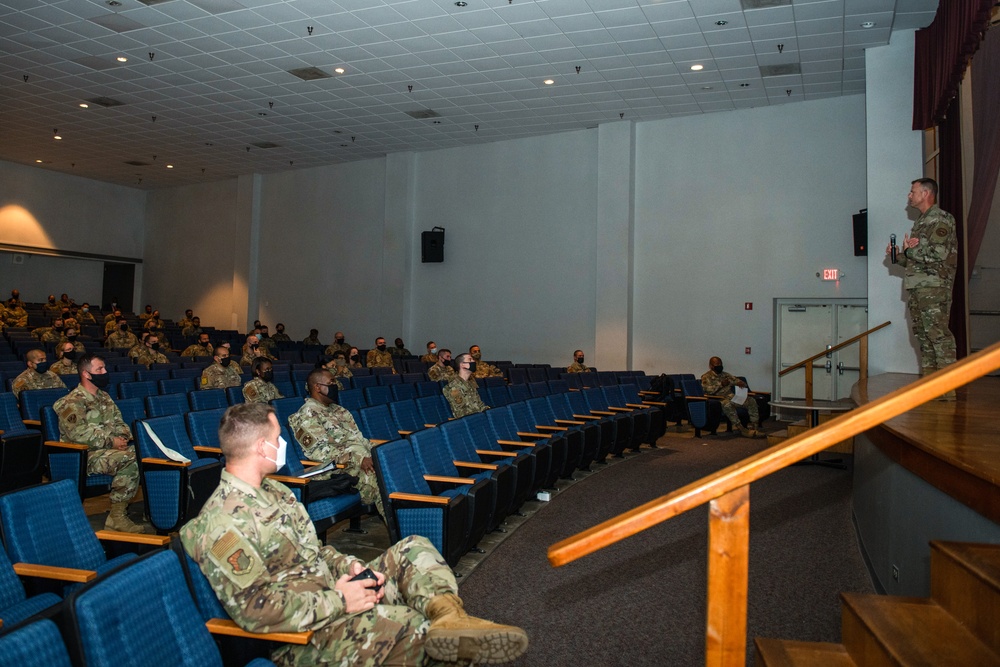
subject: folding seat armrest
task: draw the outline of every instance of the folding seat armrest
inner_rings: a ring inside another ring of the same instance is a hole
[[[643,401],[642,404],[644,406],[663,407],[669,405],[665,402],[653,401]]]
[[[370,442],[374,445],[378,445],[383,444],[390,441],[386,440],[380,439],[369,439],[369,443]]]
[[[231,636],[236,637],[301,645],[309,644],[314,631],[298,632],[253,633],[242,629],[233,621],[228,619],[209,619],[205,624],[210,633],[214,635]]]
[[[649,406],[648,405],[644,403],[641,404],[627,403],[624,405],[629,408],[642,409],[643,409]]]
[[[300,460],[301,465],[305,468],[308,468],[314,466],[321,465],[321,463],[319,462],[308,460]]]
[[[446,506],[450,504],[451,500],[447,497],[419,494],[400,492],[393,492],[389,494],[389,500],[397,501],[408,504],[419,505],[431,505]]]
[[[644,390],[637,391],[640,396],[658,396],[660,392],[656,392]]]
[[[503,458],[507,457],[511,458],[515,458],[518,456],[516,453],[503,451],[499,450],[487,450],[475,449],[476,453],[482,457],[492,457]]]
[[[433,428],[437,426],[437,424],[429,423],[425,423],[424,426],[426,428]]]
[[[221,455],[222,451],[220,447],[202,446],[198,445],[194,445],[192,449],[200,454]]]
[[[469,468],[479,470],[487,470],[492,471],[498,469],[498,465],[494,464],[478,462],[469,462],[456,460],[452,462],[455,467],[460,469],[465,468]]]
[[[451,484],[458,485],[473,485],[477,480],[470,478],[435,475],[423,475],[423,479],[428,482]]]
[[[568,431],[568,427],[562,426],[537,425],[536,425],[535,427],[540,430],[551,431],[557,432]]]
[[[608,409],[613,412],[624,413],[630,413],[634,411],[633,409],[629,408],[613,406],[609,406]]]
[[[609,411],[603,410],[592,410],[591,413],[595,415],[604,416],[613,416],[614,414],[615,413]]]
[[[165,535],[157,535],[130,533],[108,530],[99,530],[94,532],[99,540],[104,541],[122,542],[139,545],[159,547],[164,547],[170,543],[170,537]]]
[[[687,395],[686,400],[691,401],[708,401],[710,397],[706,396],[688,396]]]
[[[84,583],[95,579],[97,575],[96,571],[62,567],[20,562],[22,563],[13,563],[13,569],[18,576],[61,581],[73,583]]]
[[[303,478],[292,476],[269,474],[265,477],[280,482],[283,484],[297,486],[301,487],[306,485],[310,480],[312,478]]]
[[[68,443],[60,441],[50,441],[44,441],[44,446],[48,447],[74,451],[86,451],[90,449],[87,445],[76,443]]]
[[[168,467],[182,468],[191,466],[190,462],[180,462],[162,458],[144,458],[140,461],[145,465],[157,467]]]
[[[521,437],[546,438],[550,437],[549,434],[545,434],[536,432],[524,432],[518,431],[517,435]]]
[[[503,446],[508,446],[518,448],[531,448],[536,447],[534,443],[519,441],[509,440],[505,440],[501,439],[496,441],[498,445]]]
[[[586,424],[585,422],[573,420],[559,419],[554,419],[557,424],[580,425]]]
[[[410,435],[414,432],[412,431],[398,430],[398,432],[401,436],[405,437]]]
[[[22,421],[26,427],[40,428],[41,424],[40,420],[34,419],[24,419]]]
[[[600,420],[601,418],[600,416],[592,414],[588,415],[577,414],[573,414],[573,418],[584,420]]]
[[[706,395],[705,397],[710,399],[719,400],[725,400],[726,397],[717,395]]]

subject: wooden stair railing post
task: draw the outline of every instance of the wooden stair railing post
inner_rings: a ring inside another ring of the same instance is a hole
[[[705,667],[742,667],[746,660],[746,616],[748,581],[749,511],[749,485],[737,488],[710,502],[709,515],[708,580]]]
[[[864,382],[868,377],[868,337],[866,336],[859,341],[859,381]]]
[[[805,399],[807,405],[811,405],[813,397],[813,366],[811,362],[805,366]]]

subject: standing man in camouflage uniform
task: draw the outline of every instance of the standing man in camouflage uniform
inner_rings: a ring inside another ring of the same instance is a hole
[[[736,407],[732,402],[736,387],[747,387],[745,382],[728,373],[724,372],[724,368],[721,358],[716,356],[711,358],[709,362],[710,370],[701,376],[701,384],[705,394],[720,397],[722,412],[744,437],[764,437],[764,433],[759,431],[759,418],[758,407],[755,399],[749,396],[743,405],[748,411],[750,422],[748,426],[744,427],[738,416]]]
[[[470,347],[469,352],[476,363],[476,369],[473,376],[478,379],[488,377],[502,377],[503,373],[496,367],[481,360],[481,351],[479,345],[474,345]]]
[[[436,363],[428,369],[428,376],[430,380],[438,382],[441,381],[449,381],[455,377],[455,371],[451,365],[452,357],[452,352],[448,349],[438,350]]]
[[[521,628],[496,624],[465,615],[453,573],[430,542],[421,537],[407,537],[367,564],[321,544],[304,508],[284,485],[264,476],[282,467],[287,450],[273,408],[256,403],[230,407],[221,421],[219,437],[226,463],[219,486],[196,517],[182,528],[179,535],[187,553],[198,563],[227,612],[238,625],[251,632],[314,632],[308,645],[281,645],[270,658],[283,667],[342,665],[373,667],[380,665],[435,665],[444,662],[500,663],[515,659],[527,649],[527,636]],[[369,567],[376,579],[350,580]]]
[[[57,345],[57,357],[58,361],[50,367],[50,371],[58,375],[74,375],[78,374],[78,368],[75,362],[78,355],[77,351],[71,342],[68,341]]]
[[[45,351],[40,349],[31,349],[25,355],[27,369],[16,377],[12,382],[12,391],[18,399],[21,392],[27,390],[58,388],[65,388],[65,384],[58,375],[50,370],[52,363],[47,361],[47,355]]]
[[[201,378],[200,389],[223,389],[240,386],[241,382],[240,372],[233,365],[230,356],[230,349],[221,345],[214,350],[214,363],[204,369]]]
[[[113,476],[110,493],[111,509],[105,524],[105,529],[134,533],[150,532],[143,526],[133,523],[126,514],[127,504],[135,495],[140,480],[134,448],[129,444],[133,436],[124,422],[120,411],[106,391],[109,379],[103,358],[96,355],[84,355],[79,361],[80,384],[66,396],[56,401],[53,407],[58,416],[61,441],[88,445],[89,450],[87,456],[87,474],[103,474]]]
[[[273,382],[273,366],[271,360],[264,358],[256,358],[251,365],[251,373],[254,378],[245,384],[242,390],[246,403],[267,403],[272,399],[284,398]]]
[[[589,372],[591,369],[584,364],[585,358],[584,352],[578,349],[574,351],[574,362],[566,369],[568,373],[576,373]]]
[[[926,375],[955,362],[956,356],[956,345],[954,337],[948,326],[958,256],[956,227],[953,216],[936,206],[938,186],[934,179],[922,178],[912,182],[907,205],[921,212],[909,234],[904,235],[901,252],[897,253],[897,263],[905,268],[904,287],[909,293],[907,304],[914,334],[920,345],[921,375]],[[954,400],[954,392],[949,392],[943,399]],[[887,255],[892,251],[887,246]]]
[[[334,402],[329,388],[337,385],[330,372],[322,368],[312,371],[307,380],[309,395],[301,408],[287,419],[295,437],[309,459],[324,464],[331,462],[344,465],[347,473],[358,478],[357,489],[364,504],[375,504],[380,515],[384,518],[384,511],[371,456],[371,443],[361,434],[351,413]]]
[[[393,364],[393,355],[387,349],[384,337],[378,337],[375,341],[375,349],[369,350],[366,357],[366,364],[367,368],[382,367],[392,368],[395,374],[395,370]]]
[[[133,358],[135,363],[144,365],[148,368],[155,363],[169,363],[167,357],[158,350],[160,349],[159,336],[155,333],[150,333],[145,338],[143,344],[139,345],[134,351],[130,351],[129,356]]]
[[[483,402],[478,393],[478,386],[473,376],[476,370],[477,362],[472,359],[471,354],[463,353],[457,359],[458,372],[443,389],[444,395],[448,401],[455,417],[461,417],[490,409]]]

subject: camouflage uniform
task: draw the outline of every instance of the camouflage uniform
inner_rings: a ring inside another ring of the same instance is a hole
[[[12,381],[12,391],[17,398],[22,391],[29,390],[57,388],[65,388],[65,385],[59,376],[50,370],[43,373],[38,373],[35,369],[27,368]]]
[[[170,363],[166,356],[157,350],[153,350],[145,345],[140,345],[134,350],[135,354],[130,350],[129,356],[134,359],[136,364],[140,364],[145,365],[148,369],[154,363]]]
[[[589,372],[590,368],[583,364],[574,361],[571,365],[567,367],[566,371],[569,373],[576,373]]]
[[[409,350],[404,347],[401,348],[394,346],[388,349],[391,355],[395,357],[408,356],[412,356]]]
[[[144,311],[138,315],[138,319],[140,324],[144,325],[149,320],[153,318],[153,313],[151,312],[148,313]]]
[[[130,445],[126,450],[115,449],[112,444],[112,437],[121,437],[131,442],[132,436],[129,428],[124,422],[120,411],[107,392],[99,389],[94,397],[82,386],[78,386],[66,396],[56,401],[53,407],[59,419],[60,438],[64,442],[86,444],[89,448],[87,462],[87,474],[113,475],[110,494],[111,503],[128,502],[134,497],[139,483],[139,475],[134,448]]]
[[[362,459],[371,457],[371,443],[362,435],[350,411],[335,404],[325,406],[310,396],[298,411],[289,417],[288,421],[295,437],[310,460],[325,463],[332,461],[344,465],[347,473],[358,478],[358,490],[364,503],[376,505],[380,515],[385,516],[375,473],[361,470]]]
[[[448,365],[440,365],[436,364],[427,371],[429,379],[433,381],[451,381],[456,375],[453,367]]]
[[[180,356],[185,357],[191,357],[192,359],[197,356],[214,356],[214,347],[209,343],[208,347],[204,347],[199,344],[193,344],[184,349]]]
[[[737,414],[736,406],[730,401],[735,393],[735,388],[740,380],[726,372],[717,375],[712,369],[700,376],[703,390],[706,395],[720,396],[722,409],[724,414],[734,426],[741,423]],[[751,424],[759,424],[758,406],[755,399],[749,396],[742,406],[747,409]]]
[[[276,358],[274,355],[277,348],[277,345],[273,338],[269,336],[265,336],[261,335],[259,338],[259,342],[260,348],[267,352],[268,356],[272,359]]]
[[[50,367],[50,371],[58,375],[74,375],[78,374],[78,368],[76,362],[71,362],[67,366],[64,360],[55,363]]]
[[[252,403],[256,402],[263,403],[267,403],[273,399],[284,398],[273,383],[264,381],[260,378],[254,378],[244,385],[242,390],[246,403]]]
[[[428,353],[420,357],[420,361],[426,363],[436,364],[438,360],[438,356],[439,355],[435,354]]]
[[[478,379],[489,377],[502,377],[503,373],[496,367],[486,362],[477,360],[476,370],[473,376]]]
[[[276,343],[279,342],[288,342],[292,340],[286,333],[282,332],[277,332],[269,337],[270,339]]]
[[[267,350],[262,346],[258,348],[259,354],[255,355],[253,351],[244,345],[242,357],[239,362],[241,366],[250,367],[255,359],[259,357],[274,361],[276,359],[269,354]]]
[[[105,347],[109,349],[129,349],[138,344],[138,339],[130,330],[122,331],[116,328],[108,337],[105,343]]]
[[[200,326],[196,326],[192,323],[182,328],[181,332],[182,336],[188,337],[197,336],[202,333],[202,329]]]
[[[57,341],[56,349],[61,348],[65,343],[70,342],[74,345],[74,349],[77,353],[82,354],[86,352],[86,348],[79,340],[71,341],[65,336],[62,336],[58,342]]]
[[[63,303],[57,301],[55,302],[49,302],[45,303],[42,307],[46,315],[54,317],[62,312]]]
[[[392,357],[393,356],[388,350],[384,351],[380,351],[376,349],[373,349],[368,351],[366,359],[366,364],[368,368],[379,367],[384,367],[393,368],[393,373],[395,373]]]
[[[343,343],[338,343],[334,342],[325,348],[324,353],[329,356],[333,354],[338,351],[343,351],[345,355],[349,355],[350,350],[353,346],[349,344],[345,342]]]
[[[334,376],[336,378],[349,378],[353,377],[353,373],[348,365],[338,365],[334,363],[333,365],[327,368]],[[342,384],[338,381],[338,385],[339,389],[343,389]]]
[[[302,340],[303,345],[310,346],[318,346],[322,345],[317,336],[309,336]]]
[[[292,632],[313,630],[309,645],[281,645],[270,657],[280,667],[326,665],[373,667],[383,664],[393,651],[402,651],[410,664],[437,665],[424,654],[423,639],[429,624],[424,614],[429,600],[435,596],[458,591],[454,575],[435,548],[425,538],[414,536],[405,538],[365,566],[385,575],[385,598],[370,611],[347,615],[341,595],[335,589],[336,582],[358,560],[321,544],[306,511],[282,483],[266,478],[257,489],[223,470],[220,483],[197,517],[181,528],[180,537],[186,551],[197,561],[229,615],[244,629],[255,632]]]
[[[478,393],[478,386],[474,378],[464,380],[457,375],[444,387],[443,392],[450,405],[455,418],[487,410],[488,406],[483,403]]]
[[[26,310],[22,307],[18,306],[12,307],[8,305],[3,315],[4,317],[4,323],[9,327],[26,327],[27,325],[28,316]]]
[[[916,220],[909,236],[920,240],[918,245],[897,254],[897,262],[905,268],[904,288],[908,290],[908,307],[914,335],[920,344],[922,374],[927,374],[956,362],[956,346],[954,337],[948,326],[951,308],[952,291],[957,265],[957,239],[954,217],[933,204]]]
[[[231,363],[227,368],[216,362],[210,365],[203,370],[200,387],[202,389],[225,389],[229,387],[236,387],[241,385],[240,371],[236,367],[235,363]]]
[[[37,329],[33,331],[42,343],[57,343],[63,336],[63,331],[55,329],[54,327],[47,327],[43,329]]]
[[[80,324],[96,324],[96,319],[94,315],[89,311],[85,312],[81,310],[78,313],[76,318]]]

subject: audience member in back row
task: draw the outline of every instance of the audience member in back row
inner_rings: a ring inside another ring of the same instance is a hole
[[[184,327],[181,332],[182,336],[188,337],[191,336],[199,336],[202,332],[200,317],[194,316],[189,324]]]
[[[280,322],[276,324],[276,332],[271,338],[275,343],[282,342],[288,342],[292,340],[289,335],[285,333],[285,325]]]
[[[80,325],[96,324],[96,319],[93,313],[91,312],[89,303],[84,302],[76,315],[76,319]]]
[[[264,476],[282,467],[288,449],[272,407],[261,405],[239,405],[229,408],[221,421],[219,436],[226,463],[221,482],[198,516],[181,529],[181,540],[187,553],[196,561],[237,625],[251,632],[314,632],[306,645],[279,644],[270,657],[279,665],[350,665],[356,667],[400,665],[493,664],[514,660],[526,650],[529,641],[524,631],[466,615],[453,573],[427,539],[410,535],[367,564],[321,543],[306,511],[285,485]],[[367,568],[375,580],[350,580]]]
[[[322,358],[317,364],[317,367],[321,367],[329,372],[333,375],[337,385],[338,391],[345,389],[343,382],[341,382],[341,378],[350,378],[354,376],[347,364],[346,355],[343,351],[338,350],[324,363]]]
[[[357,489],[364,504],[375,504],[379,513],[384,519],[385,515],[371,456],[371,442],[361,434],[351,413],[334,402],[336,382],[330,372],[324,369],[317,369],[308,375],[307,386],[310,395],[299,410],[288,418],[289,425],[307,457],[311,460],[326,464],[332,462],[345,466],[344,471],[358,478]]]
[[[445,381],[449,381],[455,377],[455,371],[451,364],[452,358],[452,352],[448,349],[443,349],[438,351],[435,364],[429,368],[427,372],[429,379],[436,382]]]
[[[204,390],[211,389],[225,389],[229,387],[236,387],[241,385],[240,373],[232,362],[229,348],[220,345],[214,349],[213,363],[204,369],[202,373],[200,388]]]
[[[66,396],[56,401],[53,407],[59,419],[60,437],[62,441],[88,445],[87,470],[88,474],[103,474],[113,476],[110,493],[111,509],[105,524],[105,529],[134,533],[153,532],[145,527],[131,521],[126,514],[127,503],[135,496],[139,481],[139,475],[134,448],[129,443],[132,439],[131,431],[124,422],[120,411],[106,391],[109,379],[103,358],[96,355],[84,355],[79,362],[80,384]]]
[[[247,337],[242,350],[242,356],[240,360],[240,365],[249,368],[257,358],[262,358],[274,360],[265,348],[260,345],[260,341],[257,335],[252,334]]]
[[[348,366],[350,369],[365,368],[361,362],[360,357],[360,350],[356,347],[351,347],[348,352]]]
[[[591,369],[584,364],[585,358],[584,352],[578,349],[574,351],[574,362],[566,368],[567,372],[572,373],[589,372]]]
[[[127,350],[138,344],[138,340],[135,334],[129,330],[129,326],[123,318],[117,321],[117,328],[110,333],[105,343],[105,347],[109,349],[122,349]]]
[[[203,332],[199,334],[198,341],[184,349],[180,356],[193,358],[200,356],[214,356],[214,349],[210,342],[210,338],[208,333]]]
[[[758,407],[755,398],[748,397],[743,405],[748,411],[750,422],[748,427],[744,427],[737,414],[736,405],[731,401],[735,394],[736,387],[747,388],[746,383],[732,375],[725,372],[721,358],[714,356],[709,360],[709,371],[700,376],[703,390],[706,395],[712,395],[721,397],[722,412],[744,437],[763,437],[764,433],[760,431]]]
[[[74,347],[73,343],[67,341],[57,345],[57,359],[59,360],[50,367],[50,371],[58,375],[74,375],[78,373],[78,368],[75,361],[79,355],[77,351]]]
[[[74,348],[79,354],[83,354],[86,350],[84,345],[78,339],[78,333],[76,327],[66,327],[65,333],[63,337],[61,337],[57,344],[57,349],[67,342],[72,343]]]
[[[478,393],[478,386],[473,376],[476,370],[477,363],[469,353],[462,353],[456,358],[457,373],[444,388],[443,392],[450,405],[455,417],[461,417],[488,409],[481,399]]]
[[[143,343],[129,352],[129,356],[134,360],[134,363],[144,365],[148,369],[153,364],[165,364],[170,362],[167,358],[160,350],[159,336],[156,332],[145,335]]]
[[[420,361],[433,364],[437,363],[438,350],[434,341],[428,341],[426,348],[428,352],[420,357]]]
[[[311,329],[308,337],[304,338],[302,342],[304,346],[321,346],[322,344],[318,337],[318,329]]]
[[[397,337],[394,342],[394,347],[389,350],[390,354],[395,357],[407,357],[412,356],[409,350],[405,348],[404,343],[402,339]]]
[[[250,367],[253,378],[243,386],[242,392],[247,403],[259,402],[266,403],[275,399],[284,397],[273,383],[274,374],[271,360],[260,357],[254,360]]]
[[[469,352],[476,363],[476,369],[473,376],[478,379],[488,377],[502,377],[503,373],[496,367],[488,363],[481,360],[481,353],[480,346],[476,345],[471,345]]]
[[[375,349],[369,350],[366,359],[366,365],[368,368],[383,367],[387,367],[393,369],[392,373],[395,373],[392,354],[387,351],[385,340],[382,336],[375,339]]]
[[[19,305],[16,300],[12,298],[8,303],[3,315],[4,319],[4,324],[8,327],[27,327],[28,315],[23,306]]]
[[[192,308],[185,311],[184,317],[178,320],[175,324],[178,327],[183,328],[192,324],[193,312]]]
[[[334,335],[334,342],[327,346],[323,353],[328,355],[332,355],[339,350],[345,352],[345,354],[350,352],[351,345],[345,342],[345,336],[343,332],[337,331]]]
[[[119,327],[120,323],[124,321],[122,311],[118,309],[114,309],[105,319],[104,330],[105,336],[109,335]]]
[[[15,378],[12,382],[12,391],[18,399],[22,391],[28,390],[58,388],[65,388],[65,384],[58,375],[50,370],[52,364],[48,361],[46,352],[41,349],[33,349],[25,353],[25,358],[27,369]]]

